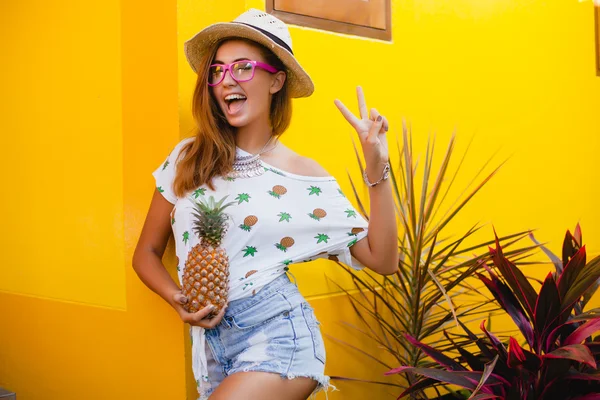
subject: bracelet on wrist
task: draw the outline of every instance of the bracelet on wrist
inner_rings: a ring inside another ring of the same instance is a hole
[[[390,171],[390,166],[389,162],[386,162],[384,168],[381,178],[378,181],[371,183],[368,179],[366,168],[363,172],[363,178],[366,185],[370,187],[373,187],[385,180],[388,179]]]

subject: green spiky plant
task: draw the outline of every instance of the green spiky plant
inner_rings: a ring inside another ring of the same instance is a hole
[[[399,269],[396,274],[382,277],[367,271],[356,272],[349,268],[343,268],[350,274],[358,294],[351,295],[349,291],[338,285],[347,295],[357,316],[364,328],[344,323],[360,332],[391,356],[395,363],[417,367],[431,366],[423,351],[409,343],[405,334],[427,343],[435,342],[439,349],[451,348],[454,344],[442,334],[443,330],[461,320],[477,320],[494,314],[499,309],[492,299],[481,294],[481,283],[471,278],[482,265],[490,260],[486,250],[493,240],[469,244],[482,226],[476,225],[456,237],[449,237],[445,230],[469,202],[497,172],[501,164],[470,188],[465,189],[460,197],[448,208],[444,203],[464,161],[468,147],[455,171],[451,173],[450,167],[455,145],[455,136],[451,138],[436,174],[433,169],[435,141],[428,141],[421,183],[417,185],[419,169],[413,152],[411,135],[404,124],[403,129],[403,148],[398,142],[399,165],[396,173],[392,167],[391,180],[396,202],[396,213],[400,223],[398,244],[400,253]],[[536,246],[513,248],[517,242],[526,237],[529,232],[519,232],[499,239],[506,251],[506,257],[523,262]],[[357,378],[334,376],[333,379],[378,383],[406,388],[418,379],[408,371],[402,381],[393,380],[373,382]],[[387,368],[390,364],[360,348],[342,342]],[[356,184],[349,178],[360,212],[368,219],[364,204],[357,192]],[[415,391],[412,398],[427,398],[423,392]],[[361,173],[365,170],[354,146]],[[488,164],[486,162],[474,179],[481,175]]]

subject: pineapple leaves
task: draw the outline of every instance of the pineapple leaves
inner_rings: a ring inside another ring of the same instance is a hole
[[[192,213],[194,220],[193,230],[200,239],[214,246],[219,246],[227,229],[227,221],[230,216],[223,211],[228,207],[236,203],[234,201],[224,204],[228,194],[216,202],[213,196],[209,196],[208,201],[203,198],[196,199],[192,196],[188,197],[196,209]]]

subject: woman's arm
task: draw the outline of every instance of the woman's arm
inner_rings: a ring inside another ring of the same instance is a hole
[[[361,240],[349,248],[351,254],[364,265],[376,272],[384,275],[393,274],[398,270],[398,254],[397,227],[393,197],[391,185],[388,179],[369,189],[370,205],[369,225],[366,240]],[[367,175],[370,182],[377,182],[383,173],[384,165],[376,167],[367,166]]]
[[[139,239],[134,253],[132,262],[134,270],[146,286],[163,298],[169,304],[174,307],[174,295],[181,291],[171,277],[162,263],[162,258],[170,236],[171,237],[170,214],[174,206],[163,197],[157,189],[155,189],[147,216]]]
[[[350,248],[351,254],[364,265],[381,274],[391,274],[396,272],[398,268],[398,255],[397,228],[392,189],[389,180],[384,180],[369,189],[370,203],[370,218],[367,236],[367,240],[360,240]],[[335,104],[345,118],[356,131],[359,137],[366,164],[366,171],[369,182],[377,182],[382,176],[384,168],[389,158],[386,136],[388,128],[387,120],[374,108],[368,112],[362,88],[357,86],[357,94],[360,118],[352,114],[341,101],[336,100]]]

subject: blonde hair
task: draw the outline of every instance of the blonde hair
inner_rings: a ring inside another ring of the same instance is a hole
[[[214,190],[212,178],[218,176],[223,176],[231,172],[236,152],[235,137],[235,129],[227,121],[225,116],[212,95],[207,84],[209,68],[215,57],[219,46],[227,40],[242,40],[260,49],[265,61],[276,68],[287,72],[283,63],[270,50],[255,42],[247,39],[229,38],[217,43],[205,53],[199,66],[192,104],[192,112],[196,127],[195,139],[183,146],[178,156],[182,158],[177,164],[176,174],[173,185],[174,194],[179,197],[183,197],[189,192],[206,183],[210,189]],[[289,126],[292,113],[292,104],[286,80],[281,90],[273,95],[270,108],[270,122],[273,135],[280,136]]]

